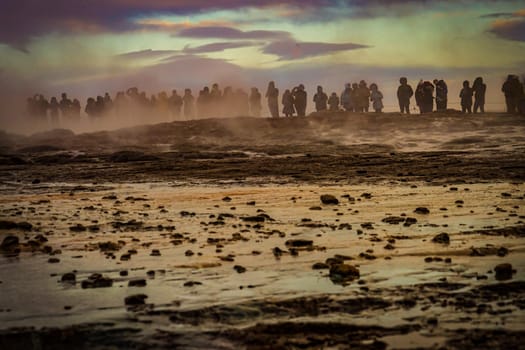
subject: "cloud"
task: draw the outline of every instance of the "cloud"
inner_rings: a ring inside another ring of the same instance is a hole
[[[18,48],[24,48],[32,39],[49,33],[100,32],[119,32],[138,29],[161,30],[184,28],[184,24],[158,20],[163,16],[189,16],[223,10],[238,10],[241,18],[244,9],[257,9],[272,15],[295,21],[313,20],[320,21],[331,21],[336,17],[397,16],[428,8],[433,2],[428,0],[267,0],[263,2],[256,0],[179,0],[175,1],[163,0],[98,0],[80,1],[62,0],[1,0],[0,5],[0,43],[5,43]],[[257,31],[240,34],[240,39],[253,39],[265,35]],[[480,3],[473,0],[463,0],[458,6]],[[440,2],[454,5],[459,2],[449,0]],[[232,32],[228,35],[236,35]],[[482,0],[487,2],[492,0]]]
[[[283,39],[290,38],[290,33],[283,31],[256,30],[250,31],[243,31],[232,27],[216,26],[203,26],[201,27],[194,27],[181,30],[175,36],[179,37],[198,38],[209,38],[232,39]]]
[[[492,14],[492,18],[498,18],[491,23],[489,31],[502,38],[515,41],[520,41],[525,42],[525,9],[524,9],[511,13],[504,13]]]
[[[204,53],[221,52],[225,50],[252,46],[260,44],[250,41],[241,41],[237,42],[222,42],[212,43],[194,47],[188,45],[181,50],[156,50],[148,49],[123,53],[115,56],[117,58],[129,60],[155,59],[159,59],[162,61],[170,61],[174,58],[177,58],[182,56],[202,54]]]
[[[142,59],[157,58],[161,58],[179,52],[176,50],[158,50],[146,49],[144,50],[136,51],[120,54],[116,56],[117,58],[132,59]]]
[[[300,42],[290,39],[289,40],[275,41],[265,46],[262,51],[267,54],[277,55],[280,60],[291,60],[324,55],[336,52],[360,49],[370,47],[365,45],[350,43],[333,43],[311,42]]]
[[[237,48],[248,47],[256,45],[256,43],[248,41],[243,41],[239,42],[220,42],[208,44],[203,45],[195,47],[190,47],[188,46],[183,49],[182,52],[188,54],[198,54],[216,52],[221,52],[228,49],[233,49]]]

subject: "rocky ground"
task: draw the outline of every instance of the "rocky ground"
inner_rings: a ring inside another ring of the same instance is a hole
[[[335,114],[276,120],[245,118],[187,121],[87,134],[58,130],[28,136],[0,134],[0,296],[0,349],[120,348],[247,349],[492,349],[522,348],[525,296],[525,185],[525,118],[498,114],[467,116],[451,113],[423,116]]]

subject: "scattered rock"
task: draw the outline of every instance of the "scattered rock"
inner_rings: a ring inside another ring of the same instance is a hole
[[[202,285],[202,283],[197,281],[188,281],[186,282],[185,282],[183,286],[187,287],[191,287],[197,285]]]
[[[335,205],[339,204],[339,200],[334,196],[329,194],[325,194],[320,197],[322,203],[326,205]]]
[[[448,244],[450,243],[450,239],[448,234],[446,233],[441,233],[437,235],[432,239],[432,242],[437,243],[444,244]]]
[[[419,214],[425,215],[430,213],[429,209],[425,207],[417,207],[414,211],[414,213]]]
[[[396,225],[400,223],[405,222],[405,218],[404,217],[394,216],[390,216],[382,219],[382,223],[383,222],[390,224],[396,224]]]
[[[408,227],[412,225],[417,223],[417,219],[416,218],[408,217],[405,220],[405,224],[404,222],[403,226]]]
[[[131,287],[143,287],[147,284],[145,279],[134,279],[136,280],[131,280],[128,282],[128,286]]]
[[[317,270],[322,269],[326,269],[330,268],[330,265],[329,265],[325,263],[319,262],[312,264],[312,269]]]
[[[60,261],[60,259],[52,257],[53,258],[49,258],[48,261],[48,263],[59,263]]]
[[[61,280],[61,282],[66,283],[75,284],[76,282],[76,276],[74,273],[70,272],[71,273],[66,273],[62,275]]]
[[[228,196],[226,196],[222,198],[222,201],[229,202],[233,199],[232,198]]]
[[[85,289],[88,288],[98,288],[111,287],[113,283],[113,281],[111,278],[102,276],[101,274],[95,273],[94,273],[85,280],[84,279],[81,283],[81,287]]]
[[[134,294],[136,295],[132,295],[125,297],[124,303],[125,301],[125,305],[133,306],[140,305],[144,305],[145,303],[145,299],[149,298],[148,297],[147,295],[143,294]]]
[[[14,253],[19,252],[20,248],[19,247],[19,238],[16,236],[8,235],[10,236],[5,237],[1,244],[0,245],[0,250],[1,252],[10,253]]]
[[[513,269],[511,264],[509,263],[501,263],[503,264],[499,264],[494,268],[496,280],[500,281],[512,279]]]
[[[153,249],[150,254],[150,256],[161,256],[161,254],[159,250],[157,249]]]
[[[312,240],[300,239],[292,239],[294,240],[289,240],[285,242],[285,245],[288,247],[302,248],[307,247],[311,247],[313,246],[313,242]]]
[[[234,268],[234,271],[235,269],[237,273],[242,273],[246,272],[246,268],[242,266],[238,265],[236,265],[232,268]]]
[[[345,264],[337,264],[330,267],[329,276],[333,283],[340,284],[345,284],[359,278],[360,274],[359,270],[355,267],[351,265]]]
[[[84,232],[88,229],[85,226],[79,223],[73,226],[69,227],[69,230],[73,232]]]
[[[0,230],[4,230],[17,229],[24,231],[31,231],[33,225],[27,222],[21,222],[17,223],[12,221],[0,220]]]

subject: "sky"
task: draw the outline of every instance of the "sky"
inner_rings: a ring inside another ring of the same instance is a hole
[[[66,92],[85,103],[86,97],[116,92],[135,85],[149,94],[166,90],[192,88],[195,95],[201,87],[215,83],[246,88],[256,86],[263,92],[269,80],[274,80],[281,92],[302,82],[311,96],[318,84],[324,86],[326,91],[340,93],[345,83],[363,80],[377,83],[384,94],[387,110],[396,106],[395,93],[400,76],[406,76],[414,87],[420,79],[442,78],[448,82],[450,103],[455,105],[463,79],[472,81],[476,76],[483,76],[488,84],[487,109],[502,109],[503,99],[499,88],[508,73],[525,75],[525,6],[522,1],[467,0],[447,1],[412,0],[291,0],[287,1],[221,0],[207,1],[200,0],[1,0],[0,5],[0,116],[4,127],[14,118],[15,106],[23,105],[25,98],[40,92],[48,98]]]

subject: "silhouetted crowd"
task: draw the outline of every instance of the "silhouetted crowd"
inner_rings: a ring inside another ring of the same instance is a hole
[[[197,97],[193,96],[191,89],[185,89],[184,94],[179,95],[176,89],[169,95],[165,91],[148,97],[146,93],[134,87],[118,92],[113,100],[109,93],[88,98],[84,111],[92,120],[109,115],[125,116],[131,113],[143,115],[152,114],[173,120],[209,117],[251,116],[260,117],[262,109],[262,95],[256,87],[251,88],[250,95],[242,89],[234,89],[228,85],[222,91],[216,82],[210,90],[207,86],[200,90]],[[325,93],[322,86],[318,86],[312,100],[317,112],[327,111],[369,112],[370,106],[377,114],[383,111],[383,95],[376,83],[368,84],[362,79],[359,83],[345,84],[344,89],[339,95],[334,91],[329,95]],[[447,111],[448,99],[448,87],[444,80],[433,79],[433,82],[420,80],[415,90],[409,85],[406,77],[402,77],[397,92],[400,113],[410,114],[410,104],[413,96],[420,113],[440,112]],[[59,124],[59,120],[78,120],[81,115],[81,106],[78,99],[71,100],[64,92],[59,100],[55,96],[48,100],[39,94],[27,99],[28,112],[31,116],[48,121],[54,126]],[[265,95],[270,116],[277,119],[281,112],[286,117],[298,116],[305,117],[308,98],[303,84],[285,90],[279,102],[279,90],[272,80],[268,85]],[[486,85],[481,77],[477,77],[470,86],[470,81],[464,81],[459,96],[463,113],[485,112],[485,101]],[[525,97],[524,86],[516,75],[509,75],[502,86],[508,113],[518,113],[525,114]]]

